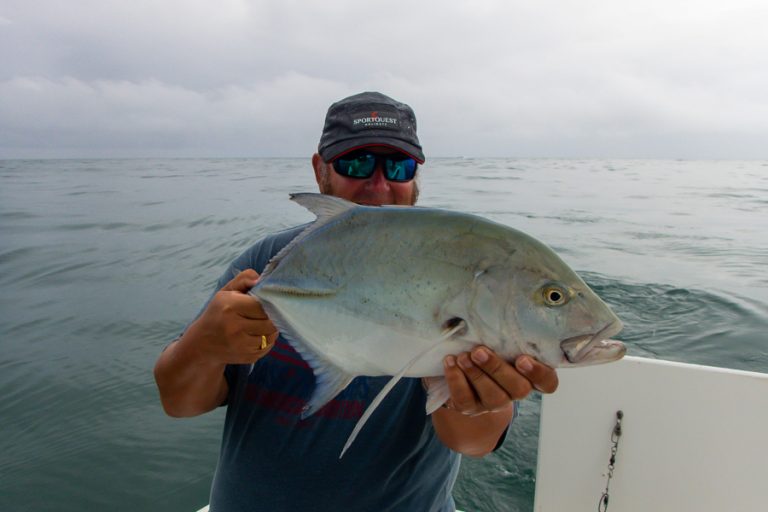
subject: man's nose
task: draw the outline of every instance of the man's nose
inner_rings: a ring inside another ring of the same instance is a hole
[[[389,181],[385,178],[384,164],[382,159],[377,159],[375,169],[373,174],[369,180],[369,186],[372,188],[389,188]]]

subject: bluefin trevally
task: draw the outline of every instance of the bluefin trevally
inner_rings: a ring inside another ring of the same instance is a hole
[[[591,365],[620,359],[626,352],[623,343],[608,339],[622,329],[621,321],[572,269],[544,244],[522,232],[478,216],[443,209],[396,206],[362,206],[327,194],[293,194],[290,198],[313,212],[318,218],[270,261],[250,293],[259,299],[271,321],[314,370],[316,386],[302,416],[310,416],[340,392],[357,376],[394,376],[357,423],[344,451],[378,404],[401,377],[434,377],[443,375],[443,358],[483,344],[510,361],[525,353],[552,367]],[[447,385],[431,387],[425,411],[431,413],[449,398]]]

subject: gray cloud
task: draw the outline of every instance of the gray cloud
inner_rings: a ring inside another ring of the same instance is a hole
[[[214,3],[203,1],[40,0],[35,3],[9,0],[0,10],[0,157],[77,156],[306,156],[315,149],[326,106],[340,97],[363,90],[377,89],[410,103],[417,112],[422,140],[429,155],[740,158],[768,158],[768,38],[762,25],[768,11],[758,0],[710,1],[606,1],[590,0],[438,2],[328,0],[323,2],[225,0]]]

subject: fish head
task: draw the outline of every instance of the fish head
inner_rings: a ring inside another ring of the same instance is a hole
[[[584,366],[614,361],[624,356],[627,350],[622,342],[609,339],[623,328],[622,322],[609,307],[579,276],[552,251],[542,244],[536,243],[527,250],[518,251],[506,296],[506,325],[511,325],[513,331],[507,337],[508,343],[517,345],[513,352],[527,354],[552,367]]]

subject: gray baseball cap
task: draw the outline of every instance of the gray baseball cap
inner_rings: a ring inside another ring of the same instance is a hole
[[[378,92],[364,92],[343,99],[331,105],[328,110],[318,148],[318,152],[325,162],[329,162],[340,156],[358,149],[372,146],[387,147],[400,151],[412,157],[419,163],[424,163],[425,159],[416,131],[416,119],[413,110],[407,105]]]

